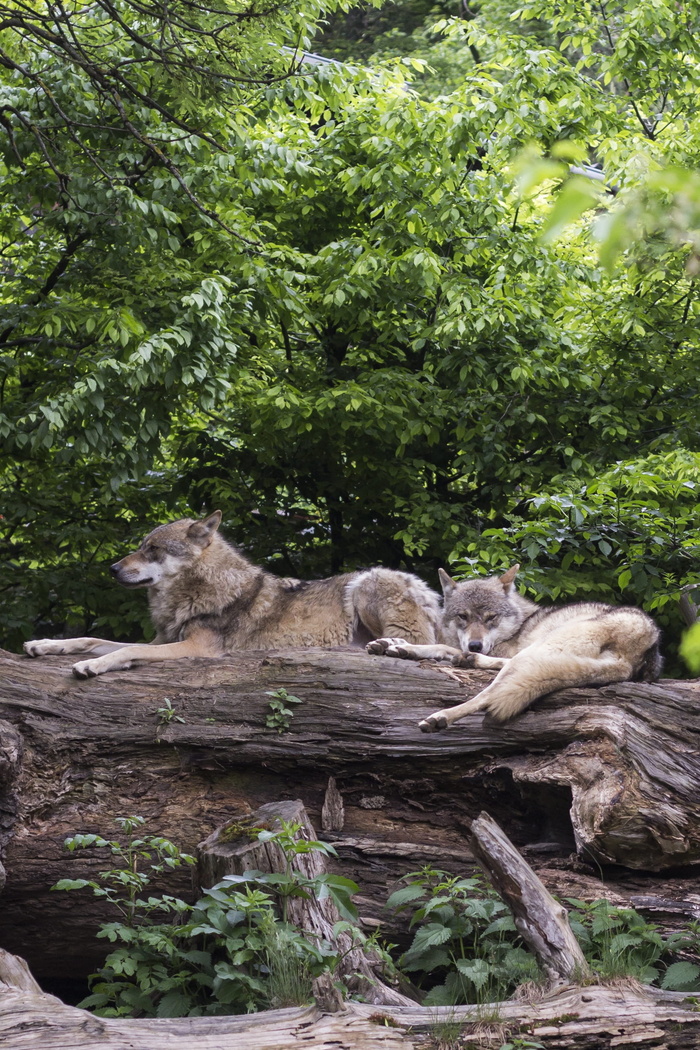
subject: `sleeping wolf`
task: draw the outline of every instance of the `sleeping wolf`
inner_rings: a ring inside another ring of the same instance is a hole
[[[147,587],[151,614],[157,633],[154,642],[147,644],[124,644],[90,637],[26,642],[24,648],[29,656],[88,653],[95,657],[74,664],[73,672],[79,679],[130,667],[134,663],[193,657],[216,657],[243,649],[363,644],[379,635],[399,635],[410,642],[431,645],[437,640],[441,612],[438,595],[419,579],[406,573],[379,568],[313,581],[280,578],[252,564],[218,534],[221,512],[217,511],[201,521],[184,519],[160,526],[146,537],[138,549],[110,567],[114,578],[125,587]]]
[[[470,713],[485,710],[500,722],[518,714],[537,698],[560,688],[599,685],[628,680],[653,682],[660,674],[659,632],[653,620],[638,608],[590,603],[541,608],[515,591],[514,580],[520,565],[515,565],[502,576],[455,583],[444,570],[439,570],[444,597],[443,618],[438,645],[416,645],[400,638],[381,638],[367,644],[368,652],[411,659],[451,659],[456,666],[500,670],[494,680],[470,701],[433,713],[419,725],[424,732],[437,732]]]

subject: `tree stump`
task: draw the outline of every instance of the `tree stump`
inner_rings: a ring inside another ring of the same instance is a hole
[[[263,806],[253,813],[237,815],[197,846],[197,879],[200,887],[211,887],[228,875],[240,875],[249,870],[268,872],[284,872],[286,860],[283,850],[273,841],[262,842],[249,834],[250,829],[280,830],[282,821],[300,826],[299,836],[313,842],[317,837],[300,800],[271,803]],[[352,993],[361,995],[365,1001],[380,1005],[413,1005],[410,999],[385,983],[380,976],[381,961],[377,955],[356,944],[350,932],[333,930],[342,917],[330,897],[320,900],[290,897],[287,903],[287,920],[299,929],[335,946],[340,954],[338,974]],[[312,878],[328,871],[324,856],[318,851],[295,856],[294,866],[302,875]],[[316,988],[316,1000],[338,1008],[339,1002],[332,992],[332,986],[326,981],[322,989]]]

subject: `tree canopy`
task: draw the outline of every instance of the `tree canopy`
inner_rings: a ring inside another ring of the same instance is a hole
[[[93,5],[3,4],[0,25],[3,146],[0,209],[3,284],[0,422],[6,645],[44,629],[142,631],[143,603],[105,585],[104,564],[164,517],[222,506],[229,536],[277,571],[304,576],[374,563],[414,568],[433,582],[438,564],[487,573],[517,560],[534,594],[645,603],[672,633],[678,626],[674,598],[694,577],[700,463],[697,434],[697,162],[700,5],[659,2],[509,6],[496,0],[471,13],[379,40],[381,57],[339,62],[304,57],[326,6],[181,2],[164,6],[100,1]]]

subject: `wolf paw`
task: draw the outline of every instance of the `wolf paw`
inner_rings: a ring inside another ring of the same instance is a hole
[[[421,658],[413,649],[410,644],[400,639],[394,639],[393,644],[388,647],[385,653],[386,656],[408,660],[417,660]]]
[[[472,653],[463,653],[452,658],[452,666],[453,666],[465,669],[472,669],[476,667],[476,656]]]
[[[77,678],[84,679],[99,675],[101,672],[99,668],[95,666],[98,662],[95,660],[86,660],[75,664],[72,668],[73,675]]]
[[[433,733],[446,729],[448,724],[445,716],[438,713],[429,716],[424,720],[419,723],[419,727],[423,733]]]
[[[23,646],[25,653],[30,657],[34,658],[49,655],[60,655],[64,653],[65,649],[64,643],[59,640],[44,639],[42,640],[34,640],[25,642]]]
[[[365,648],[368,653],[378,655],[398,656],[398,652],[390,651],[399,646],[404,646],[408,644],[403,638],[379,638],[368,643]]]

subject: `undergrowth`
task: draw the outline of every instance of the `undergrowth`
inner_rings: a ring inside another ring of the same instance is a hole
[[[97,880],[61,879],[53,888],[62,891],[90,889],[96,897],[104,899],[118,912],[118,920],[103,924],[97,936],[115,945],[98,972],[90,977],[91,994],[79,1004],[103,1016],[144,1016],[173,1017],[239,1013],[311,1001],[313,978],[325,972],[334,973],[338,962],[337,950],[319,936],[295,928],[286,918],[290,897],[332,897],[346,927],[356,922],[357,912],[351,898],[358,888],[353,881],[327,873],[308,878],[293,863],[300,854],[309,852],[334,853],[330,845],[297,837],[298,825],[283,823],[279,832],[251,828],[251,836],[264,842],[273,839],[285,853],[285,872],[269,873],[254,870],[226,877],[192,904],[166,894],[154,895],[149,888],[153,880],[169,869],[194,864],[194,858],[180,851],[171,841],[157,836],[137,836],[125,844],[96,835],[77,835],[65,841],[69,851],[88,848],[107,850],[117,859],[117,866],[99,873]],[[143,818],[131,817],[116,821],[123,832],[130,835],[142,827]],[[357,939],[367,940],[358,928]]]
[[[411,974],[419,987],[427,990],[423,1001],[425,1005],[445,1005],[488,1002],[508,997],[521,982],[538,978],[539,972],[535,958],[525,948],[516,930],[510,911],[493,889],[479,875],[461,879],[429,866],[402,878],[407,884],[389,896],[386,906],[394,912],[410,912],[409,928],[416,930],[411,944],[397,962],[400,969]]]
[[[327,872],[309,877],[298,868],[298,858],[305,853],[335,854],[331,845],[299,837],[300,825],[282,823],[279,831],[253,828],[247,833],[263,842],[273,840],[285,857],[284,871],[272,873],[251,870],[224,878],[193,903],[153,890],[152,883],[173,869],[196,862],[166,838],[142,834],[143,818],[131,817],[116,821],[128,841],[108,840],[97,834],[76,835],[66,840],[66,848],[108,851],[115,863],[92,879],[61,879],[53,889],[71,891],[88,889],[115,909],[117,919],[103,924],[97,936],[114,945],[100,970],[90,977],[90,995],[79,1004],[103,1016],[172,1017],[238,1013],[306,1003],[312,1000],[314,979],[327,972],[347,994],[339,975],[340,950],[314,933],[296,928],[288,919],[291,898],[332,899],[341,918],[333,933],[348,933],[351,945],[371,945],[390,970],[394,965],[386,948],[360,931],[352,896],[359,889],[353,881]],[[429,866],[405,876],[386,904],[394,916],[406,916],[413,938],[395,963],[421,991],[423,1005],[491,1004],[509,997],[522,983],[539,981],[538,963],[520,939],[507,906],[480,875],[461,878]],[[629,976],[673,991],[700,992],[700,923],[668,936],[632,909],[616,907],[604,900],[591,903],[572,898],[568,899],[572,927],[598,980]]]

